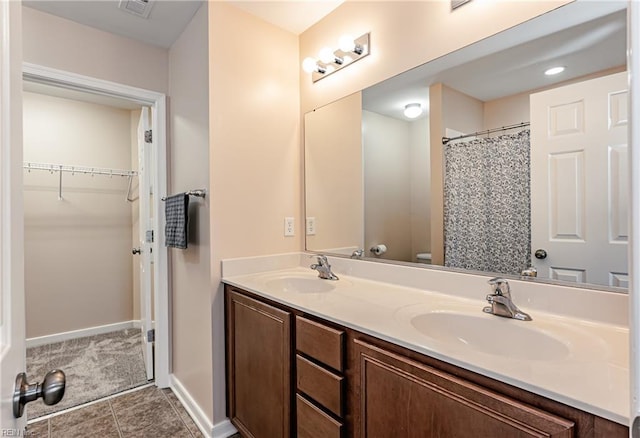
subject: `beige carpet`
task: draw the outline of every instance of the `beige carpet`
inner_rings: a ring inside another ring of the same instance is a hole
[[[64,371],[66,376],[66,388],[63,400],[55,406],[46,406],[41,399],[28,404],[27,409],[28,419],[32,419],[120,392],[147,383],[142,350],[142,341],[139,328],[119,331],[35,347],[27,349],[27,375],[30,383],[41,382],[47,372],[56,368]]]

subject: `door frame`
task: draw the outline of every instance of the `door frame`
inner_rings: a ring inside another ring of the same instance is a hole
[[[630,213],[629,268],[630,282],[628,291],[629,295],[629,327],[630,349],[629,353],[630,389],[630,437],[640,437],[640,224],[640,118],[640,55],[640,4],[634,1],[629,1],[627,10],[628,30],[627,65],[629,76],[629,145],[630,177]]]
[[[127,100],[153,108],[152,115],[153,136],[156,147],[152,181],[153,197],[151,208],[153,212],[153,223],[156,236],[152,245],[154,256],[153,282],[155,334],[154,369],[156,386],[164,388],[170,385],[169,376],[170,368],[168,263],[168,250],[164,245],[160,245],[160,231],[165,227],[165,215],[161,199],[167,196],[167,190],[166,99],[165,94],[43,66],[30,63],[23,62],[23,80]]]

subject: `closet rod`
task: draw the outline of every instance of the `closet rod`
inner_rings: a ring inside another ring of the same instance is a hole
[[[520,128],[525,127],[530,125],[530,122],[523,122],[517,124],[490,129],[483,131],[479,131],[474,133],[462,135],[455,137],[451,138],[447,137],[442,137],[442,144],[445,145],[451,141],[465,138],[491,134],[491,133]]]
[[[73,174],[77,173],[81,174],[100,175],[115,176],[132,177],[138,175],[138,171],[94,167],[61,165],[57,164],[46,163],[24,162],[23,164],[23,168],[29,170],[43,170],[53,172],[67,172]]]

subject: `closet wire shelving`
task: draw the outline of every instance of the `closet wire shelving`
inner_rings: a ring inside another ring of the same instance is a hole
[[[47,163],[25,162],[23,164],[23,169],[29,171],[34,170],[49,171],[50,173],[59,172],[58,200],[63,200],[62,191],[62,177],[63,173],[78,174],[100,175],[112,177],[114,176],[127,177],[128,179],[128,186],[126,200],[131,202],[135,199],[130,199],[132,183],[132,179],[139,174],[138,171],[95,167],[79,166],[75,166]]]

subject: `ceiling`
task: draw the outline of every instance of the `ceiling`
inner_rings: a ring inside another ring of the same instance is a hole
[[[120,0],[102,0],[98,1],[84,0],[22,0],[25,6],[95,28],[164,48],[168,48],[174,43],[191,20],[201,5],[203,1],[187,0],[152,0],[151,10],[148,19],[137,16],[118,8]]]
[[[281,28],[298,35],[300,34],[319,21],[344,2],[344,0],[317,0],[261,1],[236,1],[230,0],[231,4]]]
[[[120,0],[22,0],[25,6],[95,28],[164,48],[169,48],[177,39],[186,27],[203,2],[202,0],[150,0],[151,8],[149,17],[145,19],[125,11],[119,8]],[[262,19],[297,35],[301,33],[339,6],[344,0],[291,0],[287,1],[228,1],[233,5]]]

